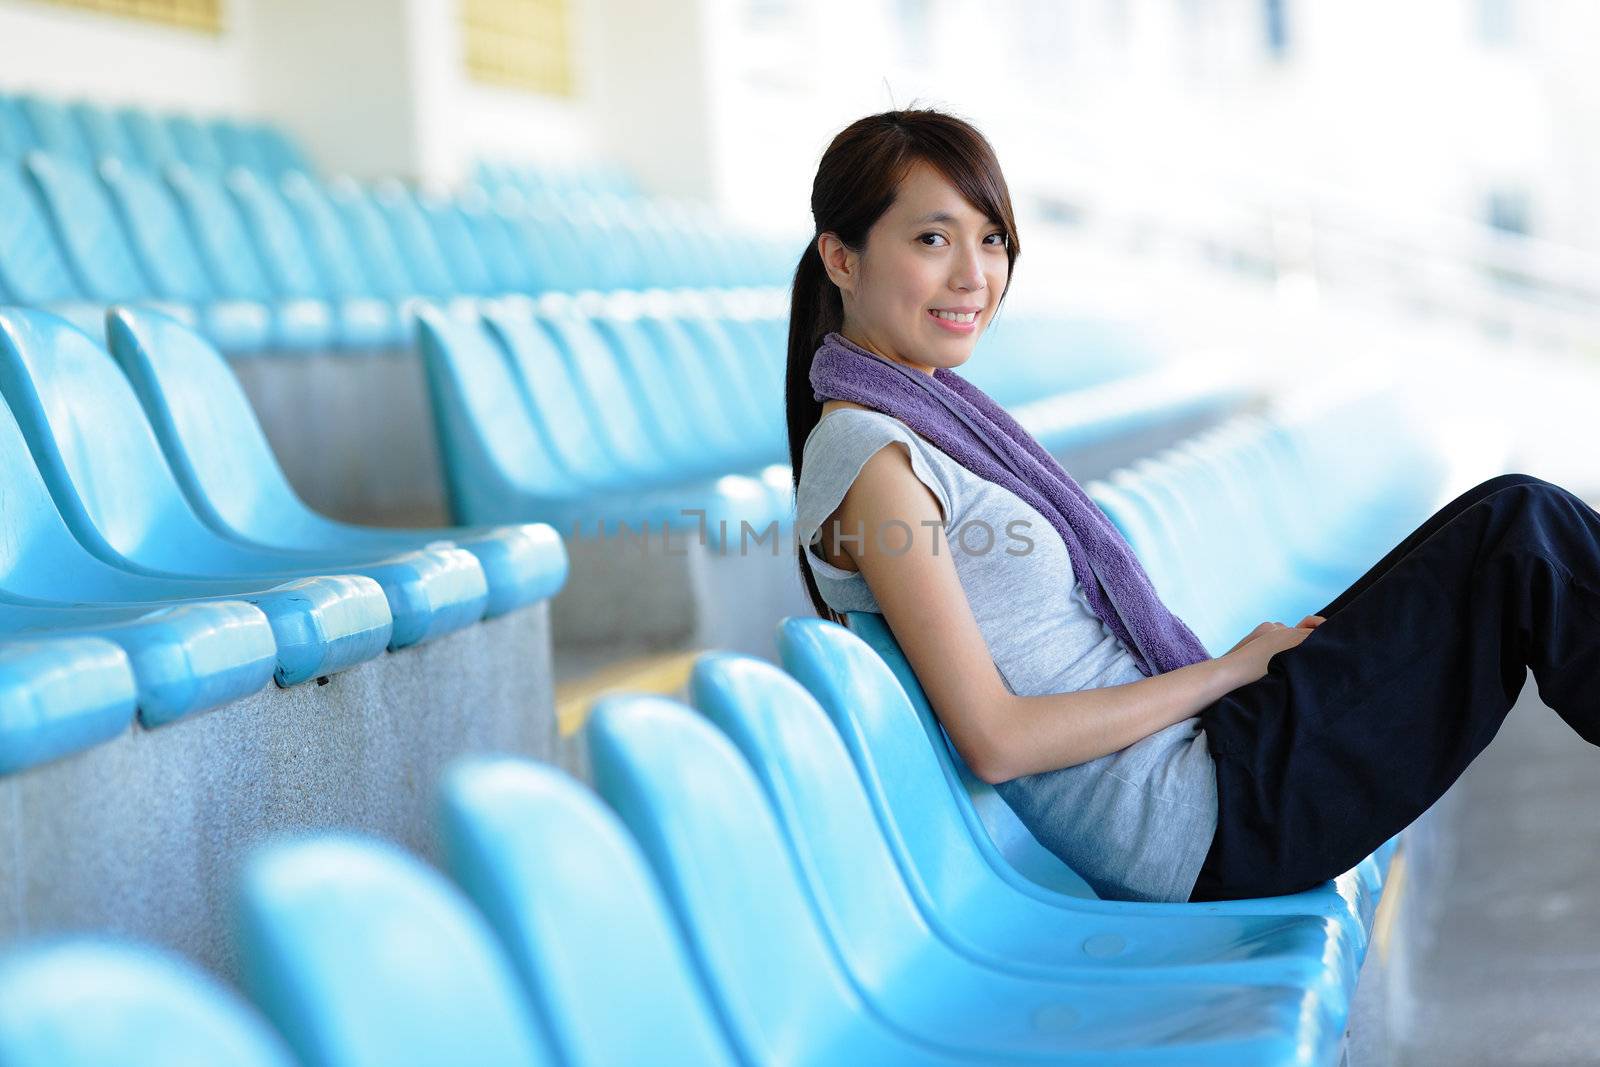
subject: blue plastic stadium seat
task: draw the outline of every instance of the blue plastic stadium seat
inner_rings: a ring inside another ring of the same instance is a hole
[[[104,311],[101,306],[85,298],[66,263],[42,204],[26,180],[18,161],[0,162],[0,294],[13,303],[51,309],[84,329],[98,332]]]
[[[280,176],[292,173],[314,174],[315,170],[304,153],[300,145],[280,128],[270,123],[247,124],[246,129],[258,142],[260,153],[267,162],[273,173]]]
[[[410,342],[409,310],[396,294],[407,292],[408,285],[402,280],[386,290],[376,282],[369,263],[365,262],[346,220],[336,208],[321,184],[301,172],[288,172],[279,181],[284,203],[295,221],[327,292],[338,302],[383,302],[388,310],[382,313],[392,324],[393,332],[386,343],[402,345]]]
[[[996,846],[974,804],[968,775],[959,772],[919,685],[915,704],[909,696],[914,675],[889,669],[881,645],[870,646],[845,628],[824,620],[790,618],[779,626],[778,644],[782,665],[815,696],[839,731],[873,800],[874,809],[906,869],[918,872],[925,908],[948,917],[949,926],[1000,939],[1010,953],[1037,954],[1029,936],[1019,945],[1010,944],[1018,932],[996,927],[996,916],[1014,915],[1018,909],[1092,916],[1246,914],[1250,915],[1299,914],[1336,920],[1343,928],[1358,963],[1365,950],[1382,878],[1370,861],[1317,889],[1291,896],[1205,904],[1149,903],[1099,900],[1040,884],[1010,864]]]
[[[619,696],[600,701],[587,725],[597,787],[638,839],[683,926],[725,1018],[759,1063],[788,1059],[799,1041],[816,1049],[814,1062],[901,1063],[1050,1063],[1107,1065],[1155,1062],[1153,1048],[1169,1062],[1221,1065],[1315,1062],[1300,1050],[1338,1041],[1340,1030],[1327,1034],[1321,1005],[1293,986],[1190,985],[1107,988],[1100,980],[1057,988],[1057,997],[1019,1003],[1017,983],[998,976],[988,988],[948,971],[933,980],[906,958],[884,957],[859,944],[847,956],[823,928],[759,783],[738,752],[714,727],[680,704],[660,697]]]
[[[76,121],[88,146],[90,158],[95,161],[115,160],[126,164],[137,165],[139,153],[123,121],[109,110],[92,102],[80,101],[70,105],[69,110]]]
[[[78,331],[42,312],[0,311],[0,389],[13,411],[59,510],[79,542],[113,567],[160,578],[225,577],[283,581],[328,572],[315,555],[228,542],[206,526],[186,502],[132,389],[108,353]],[[376,552],[370,562],[339,567],[351,575],[338,582],[352,594],[336,599],[338,613],[322,620],[330,629],[330,650],[346,646],[357,662],[373,655],[373,640],[386,636],[390,648],[400,648],[458,630],[482,617],[488,593],[483,571],[470,552],[443,546],[387,558]],[[377,582],[393,620],[386,634],[382,602],[370,597],[371,585],[355,575]]]
[[[218,298],[266,304],[272,311],[272,346],[284,350],[325,350],[335,345],[339,328],[331,305],[320,299],[278,300],[248,230],[219,175],[202,173],[186,166],[169,166],[165,172]]]
[[[270,157],[265,145],[253,127],[228,118],[218,118],[209,121],[213,139],[221,150],[226,168],[242,167],[268,180],[276,179],[279,169],[275,161]]]
[[[440,837],[449,873],[486,916],[511,957],[564,1059],[572,1067],[659,1063],[729,1067],[736,1062],[667,905],[636,843],[619,821],[589,789],[556,767],[508,757],[482,757],[460,762],[447,773],[440,790]]]
[[[278,190],[253,172],[238,167],[228,173],[226,183],[240,209],[278,299],[285,302],[328,302],[333,308],[337,326],[337,344],[357,348],[391,347],[401,344],[406,336],[402,322],[393,305],[374,296],[338,293],[322,278],[300,227]]]
[[[234,355],[261,351],[272,342],[272,316],[266,304],[252,300],[223,299],[213,285],[182,216],[168,188],[153,172],[115,160],[104,160],[100,167],[101,178],[110,193],[135,255],[161,301],[193,307],[200,328],[217,346]]]
[[[502,527],[402,530],[355,526],[336,522],[313,512],[296,495],[276,461],[242,390],[221,357],[184,326],[156,313],[114,310],[108,326],[109,347],[138,395],[168,461],[194,511],[218,533],[243,542],[317,553],[327,566],[349,561],[356,552],[416,550],[446,540],[472,552],[484,570],[489,588],[487,615],[494,616],[555,596],[566,576],[566,556],[558,533],[548,525],[522,524]]]
[[[420,345],[429,382],[453,513],[460,522],[546,521],[565,534],[571,524],[589,532],[653,529],[665,524],[676,530],[696,530],[703,521],[709,544],[721,545],[723,536],[737,537],[744,521],[761,531],[772,519],[772,498],[765,486],[749,478],[730,478],[680,484],[646,483],[633,472],[619,471],[609,457],[595,450],[557,452],[554,441],[542,434],[505,352],[480,322],[467,322],[427,307],[418,316]],[[564,411],[559,427],[582,426],[586,408],[581,404]],[[600,481],[587,483],[564,464],[576,458]],[[685,513],[696,510],[704,512],[703,520]],[[576,434],[566,439],[568,445],[580,441]]]
[[[153,299],[155,287],[144,276],[106,191],[87,166],[72,159],[36,151],[26,158],[25,169],[48,209],[66,259],[77,278],[80,290],[96,303],[105,304]],[[168,311],[189,318],[194,314],[190,309],[174,307]]]
[[[10,774],[77,752],[118,735],[132,723],[137,700],[137,684],[126,652],[108,640],[86,637],[39,638],[0,643],[0,775]]]
[[[511,222],[482,189],[472,188],[465,191],[455,206],[466,226],[474,243],[491,274],[494,290],[503,293],[537,294],[546,287],[543,274],[538,267],[532,249],[526,248],[515,233]]]
[[[1022,904],[1016,916],[1040,942],[1056,946],[1057,965],[1021,968],[1015,958],[977,953],[966,939],[944,936],[938,924],[921,911],[874,816],[870,800],[835,729],[809,692],[773,665],[745,656],[714,652],[698,659],[689,684],[695,704],[731,739],[752,765],[847,959],[866,953],[881,959],[902,958],[905,973],[921,973],[945,988],[973,987],[973,970],[991,990],[1008,989],[1007,1002],[1066,993],[1051,986],[1096,981],[1110,986],[1172,987],[1179,983],[1297,987],[1316,997],[1325,1024],[1337,1025],[1349,1006],[1353,960],[1337,922],[1302,916],[1093,915],[1050,913]],[[1028,979],[1003,986],[993,974]],[[1113,942],[1122,946],[1119,952],[1096,950]]]
[[[31,943],[9,949],[0,959],[0,1063],[16,1067],[295,1067],[280,1038],[237,995],[190,963],[158,949],[110,940],[75,937]]]
[[[214,174],[222,172],[226,166],[225,155],[211,128],[191,115],[161,115],[156,120],[166,127],[177,150],[179,159],[188,166],[203,173]]]
[[[489,296],[504,293],[498,284],[490,265],[472,230],[453,197],[437,191],[421,193],[411,198],[428,227],[453,280],[456,291],[482,296]]]
[[[435,301],[447,301],[454,297],[487,295],[483,290],[473,288],[473,282],[486,283],[486,275],[470,278],[456,277],[451,264],[411,191],[396,179],[378,183],[371,195],[371,203],[387,226],[395,247],[404,261],[405,269],[415,283],[417,292]],[[479,259],[477,266],[486,270]]]
[[[115,117],[120,121],[135,152],[134,161],[145,168],[155,171],[182,163],[182,156],[178,146],[166,124],[150,112],[139,108],[122,108],[115,113]]]
[[[362,264],[378,295],[399,305],[414,307],[420,302],[434,301],[466,316],[476,313],[476,301],[470,297],[434,291],[428,286],[440,284],[438,278],[426,279],[415,272],[408,250],[403,249],[389,220],[369,192],[347,177],[327,184],[327,196],[346,225],[349,235],[361,258]]]
[[[481,916],[440,874],[389,844],[355,836],[327,835],[269,845],[252,856],[240,881],[235,908],[243,984],[303,1063],[339,1067],[458,1067],[468,1064],[502,1067],[541,1067],[558,1063],[505,954]]]
[[[0,165],[13,163],[35,147],[31,129],[13,97],[0,93]]]
[[[81,127],[64,104],[55,99],[30,94],[19,98],[18,108],[32,127],[34,144],[38,149],[67,158],[81,165],[92,163],[93,153]]]

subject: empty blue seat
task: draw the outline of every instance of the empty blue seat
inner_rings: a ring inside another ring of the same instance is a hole
[[[267,180],[275,179],[279,169],[275,161],[270,157],[265,145],[254,128],[238,121],[225,118],[218,118],[210,121],[212,137],[221,150],[226,168],[243,167]]]
[[[446,540],[472,552],[485,572],[489,590],[486,615],[498,615],[554,596],[564,582],[567,558],[558,533],[548,525],[522,524],[502,527],[419,530],[380,529],[339,523],[313,512],[298,498],[274,458],[244,394],[221,357],[184,326],[156,313],[117,309],[108,323],[109,348],[136,391],[171,467],[196,513],[218,532],[243,542],[317,553],[326,566],[349,561],[356,552],[413,550]]]
[[[968,938],[981,939],[1003,953],[1036,958],[1042,949],[1016,915],[1031,912],[1039,922],[1095,917],[1301,914],[1338,921],[1357,964],[1364,953],[1382,878],[1370,862],[1306,894],[1257,900],[1200,904],[1152,903],[1098,900],[1058,878],[1053,888],[1027,877],[1001,854],[973,802],[976,778],[960,771],[919,686],[915,705],[909,695],[915,677],[908,669],[892,671],[883,658],[884,645],[870,646],[845,628],[824,620],[790,618],[779,627],[778,644],[782,665],[815,696],[839,731],[873,800],[874,809],[906,870],[917,872],[913,883],[925,908]],[[1036,866],[1049,867],[1037,848],[1029,859]],[[1008,838],[1024,832],[1013,814]],[[1353,981],[1355,968],[1348,968],[1344,977]]]
[[[512,223],[481,189],[474,188],[465,191],[456,205],[474,243],[490,272],[494,291],[502,293],[536,294],[545,288],[544,274],[538,268],[531,249],[524,246],[513,232]]]
[[[41,637],[0,643],[0,775],[14,773],[84,749],[118,735],[132,723],[137,700],[137,684],[127,654],[111,641],[88,637]]]
[[[379,184],[373,191],[372,202],[388,225],[391,236],[419,293],[433,300],[445,301],[459,295],[483,295],[471,287],[468,279],[454,277],[450,264],[410,190],[396,180],[389,180]]]
[[[80,936],[32,943],[9,949],[0,959],[0,1063],[16,1067],[295,1067],[283,1043],[258,1015],[225,986],[190,963],[155,948]]]
[[[875,967],[866,975],[841,966],[838,947],[821,928],[771,810],[751,771],[729,740],[681,704],[659,697],[618,696],[597,703],[587,727],[597,787],[637,838],[689,938],[724,1016],[758,1063],[786,1060],[805,1048],[811,1062],[888,1063],[1049,1063],[1111,1066],[1121,1062],[1155,1062],[1152,1045],[1171,1063],[1224,1064],[1313,1062],[1297,1050],[1326,1042],[1317,1006],[1294,988],[1239,988],[1196,985],[1144,1003],[1151,1017],[1116,1018],[1149,992],[1084,984],[1073,996],[1034,1005],[1030,1020],[1006,1020],[1017,1004],[969,986],[952,991],[900,959],[881,957],[862,945],[859,960]]]
[[[69,110],[76,121],[88,147],[91,160],[98,161],[113,160],[132,165],[138,165],[139,153],[123,121],[106,108],[88,101],[80,101],[70,105]]]
[[[34,144],[38,149],[70,159],[81,165],[93,162],[93,153],[82,129],[64,104],[52,98],[30,94],[19,98],[18,108],[32,127]]]
[[[164,173],[181,209],[210,280],[220,299],[265,303],[272,310],[272,345],[286,350],[327,349],[335,344],[339,330],[330,304],[320,299],[278,299],[246,226],[219,175],[202,173],[186,166],[170,166]]]
[[[243,985],[303,1063],[323,1067],[459,1067],[468,1063],[504,1067],[541,1067],[558,1063],[505,955],[482,918],[450,883],[424,864],[387,843],[348,835],[325,835],[266,846],[251,857],[240,880],[234,909]]]
[[[255,173],[237,168],[228,174],[227,185],[240,209],[278,299],[285,302],[328,302],[332,305],[337,329],[336,343],[342,346],[362,348],[395,346],[404,339],[402,323],[393,305],[369,295],[340,295],[338,300],[319,272],[299,226],[279,192]]]
[[[67,260],[77,278],[80,290],[91,300],[101,304],[138,301],[154,296],[154,286],[144,277],[108,196],[87,165],[70,158],[36,151],[26,158],[25,168],[48,209]]]
[[[0,92],[0,165],[13,163],[35,147],[31,129],[18,107],[16,99]]]
[[[566,533],[570,526],[581,528],[582,535],[648,530],[666,525],[676,530],[694,530],[704,521],[708,543],[719,546],[723,535],[738,537],[742,520],[761,528],[770,520],[772,501],[766,487],[750,479],[728,478],[686,485],[643,486],[619,476],[597,487],[578,481],[556,457],[549,439],[541,434],[504,350],[479,321],[464,321],[431,307],[419,311],[419,344],[427,374],[453,516],[462,523],[545,521]],[[564,414],[562,426],[584,417],[581,406]],[[608,458],[601,456],[599,470],[612,470]],[[693,510],[703,511],[703,519],[684,513]]]
[[[453,198],[437,190],[415,196],[415,205],[428,224],[438,248],[452,276],[457,291],[473,295],[488,296],[506,292],[500,288],[474,233]]]
[[[352,180],[346,178],[334,181],[326,187],[327,198],[344,222],[353,245],[359,254],[362,266],[378,295],[397,304],[408,304],[430,297],[412,271],[384,215],[367,192]],[[313,181],[310,188],[313,192],[317,187]]]
[[[404,282],[387,294],[375,282],[344,219],[335,207],[321,184],[301,172],[288,172],[279,181],[283,201],[297,224],[327,292],[337,301],[384,301],[390,309],[384,314],[393,324],[390,344],[407,344],[410,339],[409,309],[393,301],[394,292],[405,290]]]
[[[113,567],[157,577],[219,577],[286,580],[327,572],[314,554],[249,547],[227,541],[205,526],[187,503],[128,382],[109,355],[80,332],[42,312],[0,311],[0,389],[13,411],[60,512],[80,543]],[[381,606],[363,594],[343,601],[339,616],[323,620],[331,628],[342,622],[334,648],[349,643],[362,660],[371,656],[373,639],[386,635],[391,648],[405,647],[467,626],[482,616],[488,594],[483,572],[472,555],[460,549],[440,547],[338,569],[377,581],[392,615],[392,631],[385,635]]]
[[[178,153],[178,159],[193,169],[203,173],[214,174],[222,172],[226,166],[226,158],[211,128],[190,115],[174,114],[158,117],[157,121],[165,126]]]
[[[267,161],[272,173],[282,176],[291,173],[315,174],[315,170],[297,142],[278,126],[270,123],[255,123],[246,125],[247,130],[257,141],[261,155]]]
[[[714,1067],[742,1062],[732,1052],[677,926],[639,848],[615,815],[585,786],[553,766],[507,757],[484,757],[463,761],[450,769],[440,787],[440,839],[449,872],[489,920],[521,975],[526,994],[538,1006],[567,1065],[585,1067],[643,1063],[693,1064]]]
[[[67,265],[42,204],[26,180],[19,162],[0,162],[0,294],[13,303],[51,309],[85,330],[99,333],[105,308],[85,298]]]
[[[266,304],[253,300],[223,299],[213,284],[170,190],[154,173],[118,160],[104,160],[99,169],[139,263],[154,285],[155,294],[164,302],[181,304],[193,308],[199,328],[219,347],[235,355],[259,352],[273,341],[271,314]]]
[[[115,113],[115,117],[120,121],[135,152],[135,161],[143,167],[155,171],[184,162],[179,148],[166,124],[150,112],[141,108],[122,108]]]

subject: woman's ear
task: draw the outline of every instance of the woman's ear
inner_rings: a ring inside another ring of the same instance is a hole
[[[852,292],[858,272],[859,255],[848,248],[841,239],[831,232],[824,232],[818,236],[818,249],[821,260],[830,280],[843,292]]]

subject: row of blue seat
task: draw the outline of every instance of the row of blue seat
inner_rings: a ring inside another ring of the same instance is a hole
[[[1252,903],[1158,909],[1026,897],[985,871],[963,881],[905,860],[838,731],[862,705],[870,716],[892,708],[916,731],[913,711],[888,668],[847,630],[816,619],[788,621],[779,640],[791,675],[754,658],[710,653],[697,661],[691,685],[696,711],[667,698],[615,696],[597,705],[588,726],[599,795],[552,767],[510,758],[479,758],[454,766],[438,791],[438,846],[453,884],[389,844],[339,835],[280,842],[258,851],[238,881],[235,914],[243,986],[268,1024],[199,971],[150,949],[79,938],[18,948],[0,962],[0,1057],[17,1067],[77,1067],[114,1048],[127,1067],[215,1062],[333,1067],[654,1063],[1115,1064],[1332,1064],[1360,951],[1339,919]],[[950,840],[945,869],[974,853],[978,840]]]
[[[557,531],[536,523],[470,530],[377,530],[338,524],[310,512],[292,492],[221,357],[194,333],[159,313],[119,309],[110,317],[110,350],[45,311],[0,308],[0,490],[7,502],[7,535],[0,558],[0,631],[14,639],[56,634],[102,637],[124,650],[136,679],[139,719],[150,727],[254,693],[271,679],[288,686],[347,669],[385,651],[418,644],[554,595],[564,579],[567,558]],[[17,764],[6,752],[57,754],[89,737],[80,715],[4,717],[0,759]],[[104,702],[101,723],[112,733],[128,723],[127,708]]]
[[[176,164],[216,173],[231,167],[244,167],[268,178],[292,171],[308,172],[311,168],[299,146],[274,124],[225,118],[200,119],[186,114],[161,113],[138,107],[111,108],[89,101],[65,102],[45,95],[26,93],[14,96],[0,93],[0,161],[16,159],[37,148],[88,164],[107,157],[154,169]]]
[[[610,696],[595,706],[587,727],[596,788],[612,810],[558,770],[514,759],[482,758],[457,766],[439,790],[439,846],[457,889],[389,845],[340,837],[279,844],[259,854],[241,881],[238,910],[244,984],[277,1033],[192,969],[138,949],[78,942],[19,950],[0,965],[0,1060],[67,1067],[111,1044],[159,1063],[205,1062],[226,1046],[240,1063],[391,1064],[839,1063],[1335,1064],[1396,840],[1333,882],[1296,896],[1202,904],[1106,902],[1027,833],[991,787],[964,770],[881,616],[853,613],[846,629],[818,619],[785,619],[778,634],[783,670],[747,657],[711,652],[697,660],[688,691],[696,712],[665,697]],[[1280,535],[1247,548],[1251,565],[1211,592],[1247,618],[1312,611],[1423,513],[1445,487],[1425,444],[1374,421],[1349,474],[1329,479],[1323,455],[1370,403],[1307,421],[1244,418],[1088,489],[1125,532],[1167,598],[1178,598],[1229,560],[1242,506]],[[107,1025],[83,1028],[81,999],[52,999],[61,988],[95,988]]]
[[[630,173],[623,166],[580,162],[547,161],[539,163],[481,159],[473,167],[473,178],[477,184],[491,191],[509,189],[531,197],[552,196],[582,196],[608,193],[626,197],[639,195],[642,191]]]
[[[65,157],[35,151],[20,165],[0,166],[0,301],[55,309],[87,329],[108,303],[156,302],[197,325],[228,353],[386,347],[409,343],[409,306],[419,300],[464,302],[497,295],[628,287],[765,283],[773,278],[752,250],[714,234],[622,214],[556,211],[468,195],[458,199],[417,194],[395,181],[368,189],[347,180],[326,184],[296,172],[273,182],[241,168],[220,175],[177,165],[158,172],[109,160],[96,169]]]

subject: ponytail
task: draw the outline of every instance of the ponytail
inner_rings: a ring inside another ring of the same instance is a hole
[[[785,404],[792,477],[797,491],[801,479],[804,443],[821,418],[822,402],[815,398],[809,378],[811,361],[825,333],[841,329],[843,321],[842,299],[838,289],[828,277],[821,258],[818,233],[812,237],[797,266],[792,287],[786,371]],[[828,605],[821,594],[810,565],[808,544],[797,545],[798,565],[803,582],[818,616],[843,624],[843,618]]]

